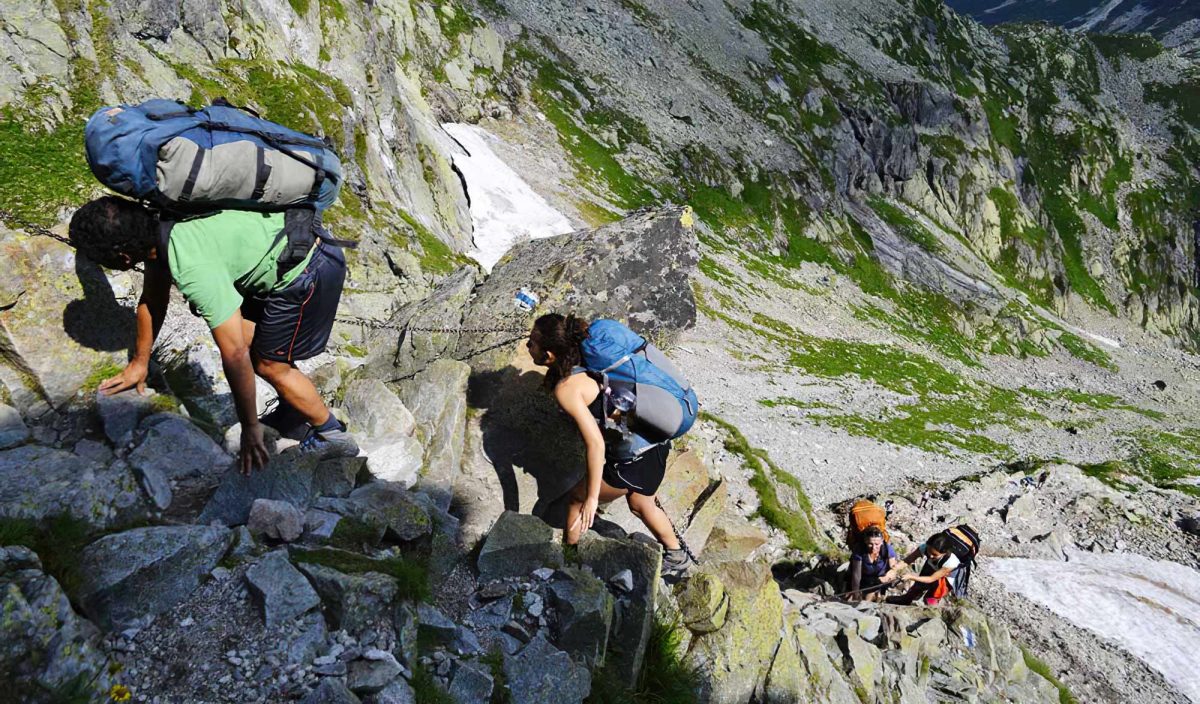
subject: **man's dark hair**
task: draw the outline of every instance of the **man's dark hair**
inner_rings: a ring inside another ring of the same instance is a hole
[[[78,251],[87,258],[106,268],[126,270],[136,264],[147,260],[151,251],[157,244],[157,220],[153,213],[138,202],[113,196],[106,196],[87,203],[75,212],[69,226],[69,238]]]
[[[931,536],[926,542],[926,548],[941,553],[951,552],[952,544],[951,538],[944,532]]]

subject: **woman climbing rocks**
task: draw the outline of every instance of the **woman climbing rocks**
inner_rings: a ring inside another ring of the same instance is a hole
[[[850,599],[875,601],[882,600],[885,589],[885,584],[892,581],[884,582],[883,577],[894,570],[900,562],[896,553],[890,544],[886,541],[882,530],[875,526],[870,526],[862,534],[862,547],[855,550],[851,557],[850,566]]]
[[[629,408],[621,399],[621,390],[617,388],[606,402],[601,377],[584,368],[581,345],[589,336],[587,321],[573,316],[546,314],[536,320],[526,345],[534,363],[548,368],[544,387],[552,392],[560,407],[576,422],[586,448],[586,474],[571,491],[565,538],[567,544],[575,544],[583,533],[592,527],[599,504],[624,497],[632,513],[640,519],[664,548],[663,576],[682,577],[694,563],[678,541],[669,518],[656,501],[655,495],[663,479],[671,446],[669,441],[655,444],[628,428],[620,416]]]

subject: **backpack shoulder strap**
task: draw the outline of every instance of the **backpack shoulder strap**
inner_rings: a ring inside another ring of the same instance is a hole
[[[171,231],[175,224],[174,220],[160,216],[158,224],[158,229],[156,249],[156,257],[157,265],[169,274],[169,242]]]

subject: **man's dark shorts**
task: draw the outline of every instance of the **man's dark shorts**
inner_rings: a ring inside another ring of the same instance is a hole
[[[242,317],[257,324],[251,347],[254,354],[269,360],[289,362],[311,358],[323,352],[330,336],[344,283],[346,267],[344,254],[340,248],[321,242],[303,272],[287,287],[264,296],[245,299],[242,306]]]

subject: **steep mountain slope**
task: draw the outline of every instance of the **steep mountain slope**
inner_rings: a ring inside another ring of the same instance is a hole
[[[1109,33],[1126,33],[1149,32],[1160,38],[1183,25],[1200,19],[1200,9],[1187,0],[1060,0],[1056,2],[1042,2],[1035,0],[947,0],[947,5],[988,25],[1017,22],[1047,21],[1074,30]]]

